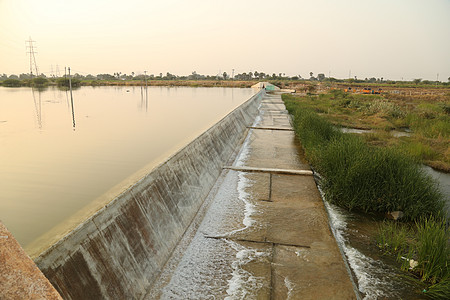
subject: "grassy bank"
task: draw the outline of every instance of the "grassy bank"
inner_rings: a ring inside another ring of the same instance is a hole
[[[362,137],[350,134],[343,133],[323,117],[317,114],[310,106],[309,100],[303,101],[306,97],[294,99],[284,94],[283,98],[287,108],[293,116],[294,128],[301,141],[310,162],[323,177],[323,189],[328,200],[347,209],[368,212],[385,213],[391,211],[403,211],[406,219],[410,220],[439,213],[444,205],[443,198],[433,180],[408,156],[391,148],[375,147],[366,143]]]
[[[294,97],[290,95],[283,95],[286,106],[293,117],[294,130],[300,139],[308,160],[322,177],[321,184],[327,200],[349,210],[361,211],[370,213],[381,214],[391,211],[400,211],[404,213],[403,221],[409,221],[409,223],[386,222],[380,228],[378,243],[385,252],[397,256],[398,260],[404,262],[403,268],[409,271],[422,282],[425,294],[433,298],[445,298],[449,292],[449,273],[448,266],[449,252],[448,241],[449,233],[443,218],[444,199],[435,182],[425,173],[416,160],[405,152],[394,147],[381,147],[369,139],[356,135],[344,133],[338,128],[340,117],[337,112],[339,110],[353,114],[353,110],[347,110],[348,106],[370,107],[370,105],[382,100],[380,96],[368,96],[367,106],[356,102],[358,98],[348,99],[344,96],[339,97],[342,92],[336,91],[328,95],[313,97]],[[414,268],[408,266],[413,262]]]
[[[286,95],[285,98],[295,101],[301,101],[303,106],[308,108],[325,118],[335,126],[372,130],[371,132],[363,135],[365,140],[373,146],[394,148],[410,156],[414,159],[441,171],[450,172],[450,93],[439,95],[405,95],[390,93],[379,95],[348,94],[340,90],[330,90],[329,92],[307,97]],[[392,129],[404,134],[401,137],[391,133]]]

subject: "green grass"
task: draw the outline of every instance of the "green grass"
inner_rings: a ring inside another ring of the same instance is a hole
[[[286,101],[301,103],[302,109],[306,108],[324,118],[336,127],[344,127],[372,129],[372,134],[364,134],[367,141],[371,146],[396,148],[417,161],[445,172],[450,172],[450,113],[450,94],[430,95],[405,95],[395,94],[367,95],[348,93],[338,89],[332,89],[327,93],[323,93],[313,96],[305,97],[290,95],[283,96]],[[401,131],[408,127],[411,131],[409,137],[396,137],[388,133],[393,129]]]
[[[420,276],[422,280],[435,284],[440,281],[440,279],[449,277],[450,252],[450,248],[448,245],[449,231],[446,227],[445,221],[438,218],[426,218],[416,223],[417,229],[415,249],[415,254],[419,263],[416,271]]]
[[[402,262],[402,269],[412,273],[420,281],[424,287],[424,293],[431,298],[436,299],[447,299],[450,294],[450,264],[449,229],[447,228],[444,220],[439,217],[430,217],[428,218],[422,218],[416,222],[414,228],[410,229],[407,224],[391,221],[385,221],[380,225],[377,240],[378,246],[387,254],[397,255],[397,260]]]
[[[411,129],[415,132],[424,136],[424,137],[435,138],[441,137],[450,138],[450,116],[445,115],[441,115],[435,114],[431,112],[422,112],[420,113],[411,113],[406,117],[406,121]]]
[[[408,240],[411,235],[410,227],[403,223],[388,221],[384,221],[379,225],[377,241],[379,248],[383,250],[385,254],[390,253],[395,255],[399,255],[398,260],[403,255],[408,252],[409,246]]]
[[[438,156],[438,152],[430,146],[426,144],[422,143],[418,141],[411,141],[407,143],[398,144],[398,150],[403,152],[418,162],[423,161],[436,159]]]
[[[321,174],[323,178],[322,184],[327,200],[347,209],[375,213],[382,213],[399,210],[404,212],[406,219],[413,220],[423,216],[437,214],[443,209],[444,201],[435,182],[411,158],[399,151],[389,148],[378,148],[367,145],[363,138],[354,135],[342,133],[329,122],[312,110],[309,106],[289,97],[283,97],[287,108],[293,117],[293,126],[305,150],[306,156],[317,172]]]

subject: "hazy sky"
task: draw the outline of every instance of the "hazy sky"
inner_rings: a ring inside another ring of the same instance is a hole
[[[47,75],[58,66],[63,74],[65,65],[82,75],[119,72],[140,74],[146,69],[150,75],[169,72],[179,75],[186,75],[193,72],[212,75],[225,71],[230,74],[234,68],[236,73],[255,71],[309,77],[309,72],[320,73],[338,78],[359,77],[379,77],[410,80],[416,78],[435,80],[439,72],[439,80],[446,81],[450,74],[450,0],[280,0],[276,1],[254,0],[163,0],[79,0],[75,1],[53,0],[0,0],[0,73],[29,73],[29,58],[26,53],[26,41],[31,36],[37,47],[36,60],[40,71]]]

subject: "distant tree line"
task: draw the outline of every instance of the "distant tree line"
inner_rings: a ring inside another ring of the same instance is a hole
[[[425,85],[450,85],[450,76],[447,83],[444,82],[415,79],[411,81],[399,81],[387,80],[382,77],[380,78],[370,77],[372,78],[358,79],[357,77],[346,79],[339,79],[331,77],[326,77],[323,73],[319,73],[315,77],[313,72],[309,72],[309,78],[304,78],[300,75],[292,76],[286,76],[285,73],[267,73],[255,71],[240,73],[231,75],[226,72],[215,75],[203,75],[194,71],[189,75],[180,76],[172,74],[168,71],[166,74],[160,73],[157,75],[151,74],[147,75],[143,74],[135,74],[135,72],[128,74],[120,72],[116,72],[112,74],[107,73],[94,75],[90,74],[84,75],[76,73],[71,76],[73,86],[81,85],[83,81],[90,81],[93,85],[97,81],[110,81],[125,80],[130,81],[134,80],[138,81],[151,80],[230,80],[247,81],[276,80],[313,81],[321,82],[352,83],[381,83],[386,84],[409,83]],[[60,77],[48,76],[41,74],[37,77],[30,74],[23,73],[18,75],[13,74],[9,75],[0,73],[0,83],[4,86],[23,86],[40,85],[55,84],[63,86],[68,86],[68,79],[64,76]]]

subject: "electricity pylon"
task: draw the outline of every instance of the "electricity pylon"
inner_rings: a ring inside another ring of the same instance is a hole
[[[35,54],[37,53],[34,46],[35,40],[34,42],[31,38],[31,36],[28,41],[25,42],[27,43],[26,48],[27,52],[30,56],[30,71],[31,79],[33,76],[33,65],[36,73],[36,76],[39,76],[38,68],[36,63]]]

